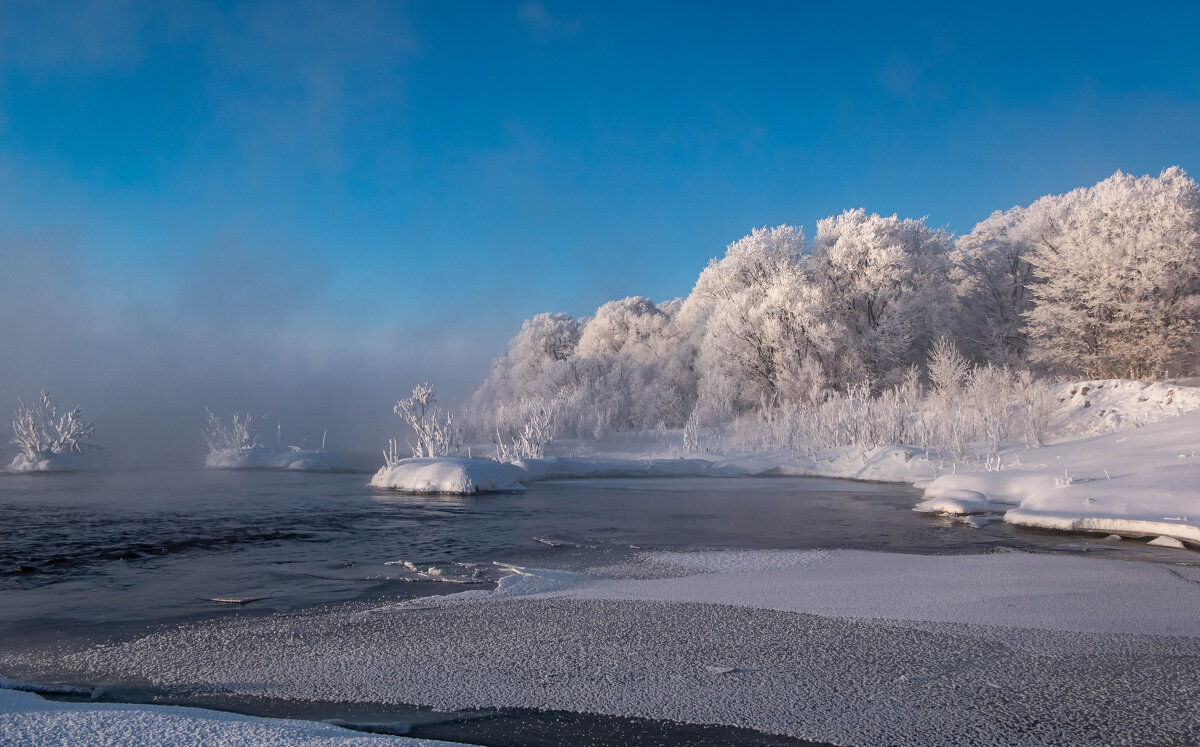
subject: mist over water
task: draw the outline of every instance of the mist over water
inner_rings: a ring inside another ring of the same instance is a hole
[[[276,277],[267,271],[198,280],[212,290],[186,287],[171,299],[114,306],[85,271],[69,257],[46,247],[37,263],[0,276],[0,459],[7,462],[16,452],[8,443],[10,417],[20,397],[28,401],[46,388],[62,407],[82,406],[84,417],[96,424],[95,444],[104,447],[110,467],[191,467],[201,465],[206,449],[201,434],[206,407],[225,417],[236,411],[264,415],[271,431],[280,422],[285,443],[316,447],[327,430],[329,450],[377,452],[389,437],[403,432],[391,406],[421,380],[433,383],[443,404],[457,408],[486,374],[488,361],[502,350],[508,335],[498,326],[481,326],[451,317],[438,325],[394,322],[373,328],[305,309],[306,299],[320,296],[320,277]],[[0,245],[2,254],[18,256],[13,246]]]

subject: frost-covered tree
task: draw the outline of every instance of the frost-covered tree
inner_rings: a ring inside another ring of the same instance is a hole
[[[661,346],[666,340],[665,330],[670,318],[647,297],[629,297],[624,299],[603,304],[584,325],[574,352],[581,357],[600,355],[627,355],[638,361],[649,361],[657,359],[664,351]]]
[[[597,436],[609,430],[681,425],[690,414],[695,388],[690,348],[676,337],[679,331],[670,315],[645,298],[634,297],[604,304],[592,319],[576,320],[566,315],[540,315],[526,322],[503,356],[494,363],[489,377],[473,396],[470,421],[474,436],[488,438],[493,433],[517,434],[524,426],[531,404],[553,410],[553,435]]]
[[[1057,372],[1099,378],[1122,377],[1138,378],[1164,376],[1190,370],[1195,366],[1200,318],[1200,193],[1195,182],[1176,166],[1155,177],[1135,177],[1118,172],[1095,186],[1037,200],[1027,211],[1037,225],[1029,259],[1034,271],[1033,306],[1024,313],[1031,342],[1030,358]]]
[[[843,352],[833,378],[841,386],[869,381],[874,387],[898,384],[912,365],[922,363],[931,343],[946,330],[951,299],[948,258],[951,237],[945,230],[928,228],[923,219],[916,220],[870,214],[859,208],[819,221],[811,252],[811,267],[815,278],[828,296],[829,310],[828,323],[838,326],[846,338],[838,343]]]
[[[249,413],[243,414],[234,413],[229,422],[224,421],[211,411],[206,410],[207,420],[202,432],[211,454],[235,454],[261,446],[261,428],[262,418]]]
[[[503,402],[518,402],[524,399],[554,399],[562,387],[571,384],[572,373],[569,361],[573,358],[582,330],[582,323],[568,315],[543,313],[535,316],[523,324],[521,330],[510,342],[506,353],[493,363],[489,377],[475,394],[473,404],[475,410],[487,413]],[[493,429],[494,423],[486,423],[483,431],[489,432]]]
[[[1032,249],[1032,240],[1037,227],[1025,208],[1016,207],[1004,212],[997,211],[980,223],[968,234],[958,238],[950,255],[952,267],[951,276],[957,295],[955,333],[964,348],[974,359],[1013,365],[1025,359],[1028,343],[1023,317],[1033,305],[1030,291],[1033,269],[1029,259]]]
[[[805,397],[823,383],[823,361],[831,352],[831,333],[825,321],[825,297],[813,282],[804,257],[806,242],[802,228],[784,225],[773,228],[762,228],[729,245],[723,258],[714,261],[703,271],[684,308],[704,327],[699,353],[701,406],[718,418],[771,402]]]
[[[58,414],[57,404],[44,389],[37,400],[28,406],[20,399],[12,424],[12,443],[20,449],[19,459],[28,464],[34,464],[58,455],[81,454],[88,445],[87,441],[94,435],[95,429],[93,424],[83,419],[78,406],[62,415]]]
[[[678,336],[679,329],[668,313],[646,298],[633,297],[603,304],[584,327],[577,349],[578,360],[575,366],[577,386],[567,398],[590,400],[591,415],[601,431],[611,427],[628,428],[652,428],[660,424],[678,427],[685,421],[691,409],[695,389],[692,371],[692,352]]]

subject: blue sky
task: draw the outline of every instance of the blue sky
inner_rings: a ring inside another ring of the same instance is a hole
[[[1117,170],[1152,174],[1173,163],[1194,171],[1200,146],[1200,5],[1025,4],[922,3],[919,8],[824,3],[306,2],[224,3],[3,1],[0,5],[0,306],[16,356],[0,369],[1,398],[49,379],[76,386],[66,371],[86,359],[54,352],[79,348],[93,359],[127,345],[143,374],[210,362],[214,372],[237,350],[302,376],[327,370],[332,356],[370,358],[381,382],[394,363],[397,380],[443,376],[458,393],[467,392],[524,318],[542,310],[586,314],[606,299],[637,294],[660,300],[687,293],[704,263],[754,226],[799,223],[811,234],[817,219],[849,207],[919,218],[962,234],[991,211],[1098,181]],[[71,300],[41,305],[36,299],[70,286]],[[342,387],[368,385],[329,374]],[[133,377],[112,362],[111,377]]]

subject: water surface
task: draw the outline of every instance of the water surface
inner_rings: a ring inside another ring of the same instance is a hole
[[[100,472],[0,477],[0,643],[20,645],[23,638],[97,626],[141,625],[229,614],[259,614],[372,597],[411,597],[450,592],[491,583],[502,574],[492,560],[564,568],[607,563],[634,549],[845,548],[925,553],[979,552],[1000,549],[1079,552],[1173,562],[1194,562],[1193,555],[1138,543],[1030,532],[997,522],[978,529],[912,512],[920,493],[904,486],[808,478],[660,478],[576,480],[538,483],[525,492],[475,496],[412,496],[370,488],[367,475],[252,471],[183,471],[175,472]]]

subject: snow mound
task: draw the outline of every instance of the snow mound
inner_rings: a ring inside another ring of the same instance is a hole
[[[1176,539],[1164,536],[1159,536],[1149,542],[1150,545],[1166,547],[1178,549],[1184,549],[1183,543]]]
[[[322,722],[261,718],[191,707],[87,703],[48,701],[33,693],[0,689],[0,745],[57,745],[75,743],[129,747],[171,744],[176,746],[229,744],[248,745],[300,744],[305,745],[402,745],[406,747],[451,745],[445,742],[363,734]]]
[[[305,450],[298,447],[274,447],[259,446],[234,450],[226,450],[212,451],[206,456],[205,467],[211,469],[285,469],[303,471],[327,471],[341,468],[343,462],[337,454],[323,450]]]
[[[978,491],[952,488],[933,489],[933,497],[928,497],[913,509],[919,512],[966,516],[991,512],[997,509],[986,495]],[[930,496],[929,490],[925,495]]]
[[[523,482],[528,479],[528,473],[520,467],[491,460],[460,457],[436,457],[432,458],[416,458],[401,460],[393,466],[383,466],[373,477],[370,483],[373,487],[391,489],[418,494],[439,493],[470,495],[484,492],[524,490]]]

